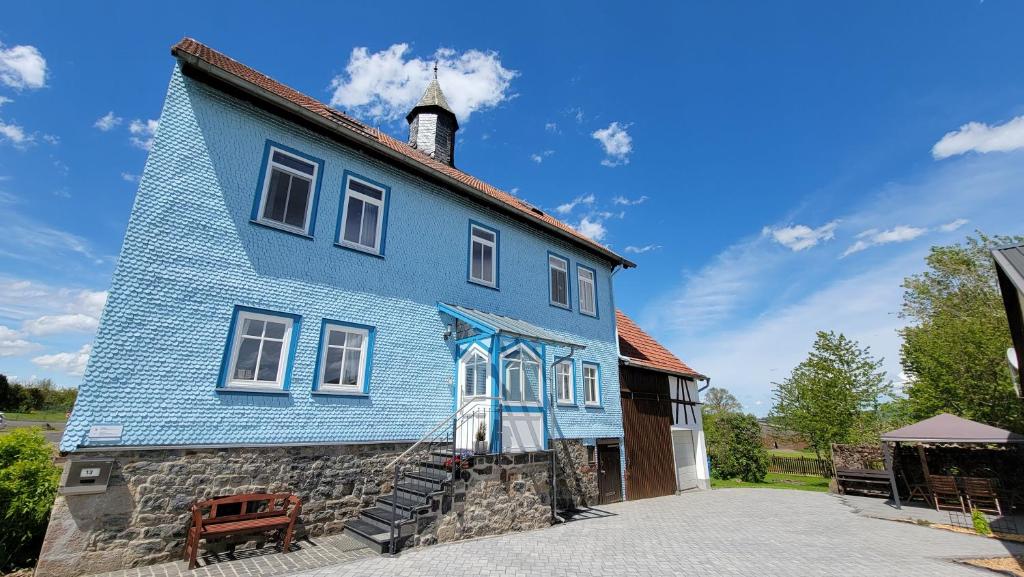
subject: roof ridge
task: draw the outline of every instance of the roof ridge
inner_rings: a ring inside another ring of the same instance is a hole
[[[616,309],[616,316],[618,335],[621,355],[630,359],[639,365],[657,370],[671,372],[706,379],[706,376],[694,370],[663,345],[646,332],[632,319],[620,309]]]

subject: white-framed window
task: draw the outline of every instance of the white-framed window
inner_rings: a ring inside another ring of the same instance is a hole
[[[572,362],[567,360],[557,363],[554,368],[554,379],[557,390],[557,401],[560,403],[565,403],[569,404],[574,403],[573,370]]]
[[[579,309],[582,314],[593,316],[597,316],[596,291],[596,276],[594,270],[577,264],[577,270]]]
[[[469,281],[491,287],[497,287],[497,271],[498,237],[497,231],[475,224],[470,224],[469,264]]]
[[[320,367],[316,390],[324,392],[336,392],[363,393],[367,392],[368,370],[368,355],[371,333],[370,329],[325,321],[321,338]]]
[[[506,402],[515,403],[539,403],[542,379],[540,359],[522,344],[502,355],[503,396]]]
[[[315,194],[315,186],[319,169],[319,165],[304,158],[271,145],[268,149],[269,157],[266,164],[257,219],[261,223],[304,234],[309,233]]]
[[[584,363],[582,366],[582,370],[585,404],[590,405],[600,405],[599,388],[599,383],[600,373],[599,368],[596,364]]]
[[[488,388],[489,360],[487,355],[478,347],[471,347],[468,353],[463,356],[461,363],[463,390],[463,398],[467,399],[472,397],[485,396],[489,394]]]
[[[385,210],[388,192],[387,188],[348,174],[346,184],[338,242],[342,245],[375,254],[382,254],[382,244]]]
[[[225,385],[229,387],[284,388],[291,343],[294,318],[241,310],[236,313],[235,330],[233,335],[229,366]]]
[[[549,253],[548,259],[549,271],[550,304],[565,308],[570,308],[568,265],[568,260]]]

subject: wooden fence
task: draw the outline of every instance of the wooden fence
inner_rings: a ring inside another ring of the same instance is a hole
[[[769,472],[774,473],[799,474],[802,475],[813,475],[830,478],[833,476],[832,464],[829,460],[803,457],[784,457],[774,455],[770,456]]]

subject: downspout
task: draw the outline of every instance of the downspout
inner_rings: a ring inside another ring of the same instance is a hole
[[[551,440],[552,448],[551,471],[552,495],[550,507],[552,520],[562,524],[566,521],[557,514],[557,452],[554,433],[557,429],[556,422],[557,394],[554,386],[549,388],[549,394],[551,410],[550,413],[551,420],[549,437]],[[569,345],[569,354],[563,357],[556,358],[553,362],[551,367],[553,372],[556,366],[565,361],[572,359],[575,352],[575,345]]]

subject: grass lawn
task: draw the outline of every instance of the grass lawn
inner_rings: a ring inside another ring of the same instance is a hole
[[[58,411],[41,411],[28,413],[8,412],[4,412],[4,419],[12,421],[35,421],[58,422],[63,423],[67,420],[65,416],[66,411],[60,410]]]
[[[823,477],[788,474],[768,473],[763,483],[749,483],[736,479],[726,480],[712,479],[712,488],[761,488],[784,489],[824,492],[828,491],[829,479]]]

